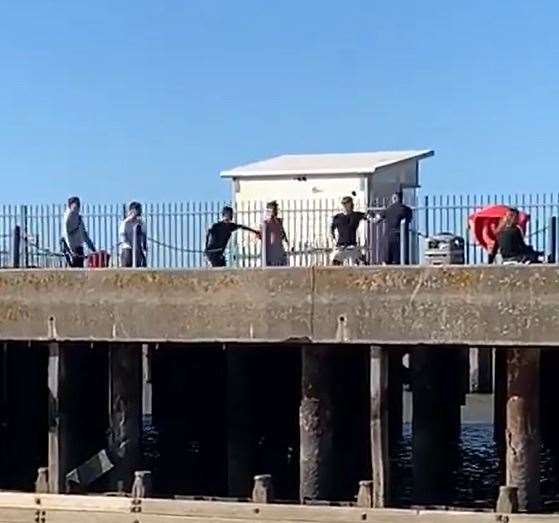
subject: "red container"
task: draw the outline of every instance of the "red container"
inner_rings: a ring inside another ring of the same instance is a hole
[[[87,268],[105,268],[109,266],[110,255],[106,250],[100,250],[95,252],[91,253],[87,256]]]

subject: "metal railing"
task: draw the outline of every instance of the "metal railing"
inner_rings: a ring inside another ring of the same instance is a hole
[[[491,204],[502,203],[518,207],[531,215],[526,237],[537,250],[546,252],[557,259],[557,230],[555,217],[559,216],[559,194],[420,196],[412,203],[414,218],[411,228],[409,245],[411,262],[421,262],[425,237],[442,232],[449,232],[465,238],[465,259],[468,264],[486,263],[487,253],[472,239],[467,222],[468,216],[476,210]],[[207,229],[220,218],[221,210],[226,201],[206,202],[150,203],[144,205],[144,221],[148,244],[147,266],[159,268],[192,268],[209,266],[204,253]],[[12,267],[15,259],[21,267],[64,267],[66,263],[59,246],[63,222],[64,205],[1,205],[0,210],[0,267]],[[330,225],[333,215],[341,211],[338,199],[322,200],[278,200],[280,212],[289,242],[288,257],[290,266],[329,265],[334,244],[330,236]],[[109,252],[112,266],[119,266],[119,225],[126,212],[126,203],[84,205],[82,212],[85,225],[96,246]],[[228,265],[239,267],[250,267],[262,265],[262,243],[253,233],[239,230],[233,236],[226,254]],[[235,222],[260,230],[265,214],[265,202],[243,202],[235,206]],[[378,260],[382,227],[361,225],[358,239],[372,263]],[[356,201],[356,210],[367,210],[363,201]],[[377,202],[374,209],[384,207],[386,202]],[[20,232],[20,238],[16,237],[17,226]]]

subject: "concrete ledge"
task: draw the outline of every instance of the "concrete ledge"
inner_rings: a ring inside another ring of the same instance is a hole
[[[421,267],[297,268],[282,269],[161,271],[146,270],[0,270],[0,340],[39,340],[216,342],[280,342],[422,344],[446,344],[540,346],[559,345],[559,268],[555,266]]]
[[[353,507],[314,507],[295,505],[266,505],[247,503],[209,502],[120,498],[68,495],[0,493],[0,522],[54,521],[64,523],[73,523],[77,521],[88,523],[142,522],[159,523],[184,522],[184,521],[217,523],[252,522],[284,523],[289,522],[344,523],[368,521],[374,523],[402,523],[406,522],[429,523],[490,523],[506,521],[518,523],[559,522],[559,516],[554,514],[542,515],[519,514],[503,515],[487,512],[403,510],[395,509],[365,509]]]

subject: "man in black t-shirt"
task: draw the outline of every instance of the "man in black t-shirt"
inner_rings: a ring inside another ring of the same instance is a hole
[[[412,209],[403,203],[401,193],[397,193],[392,196],[392,203],[385,210],[380,212],[376,215],[375,222],[385,221],[385,230],[382,243],[382,260],[384,264],[400,264],[401,260],[401,223],[405,221],[406,231],[413,217]]]
[[[332,238],[336,243],[336,248],[332,257],[332,265],[343,265],[344,260],[350,260],[356,263],[360,263],[364,261],[363,252],[357,245],[357,231],[361,221],[367,219],[367,214],[360,212],[354,211],[354,205],[353,200],[350,196],[342,198],[342,203],[344,211],[334,216],[331,225],[331,234]]]
[[[260,232],[251,228],[233,222],[233,209],[227,206],[222,209],[222,220],[212,225],[208,231],[206,237],[205,253],[212,267],[226,267],[226,262],[224,254],[225,250],[233,232],[239,229],[250,231],[260,237]]]

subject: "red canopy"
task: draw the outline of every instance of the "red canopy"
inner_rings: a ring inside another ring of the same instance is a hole
[[[492,205],[475,212],[469,218],[469,226],[477,242],[485,249],[489,251],[492,249],[496,240],[495,231],[502,217],[506,214],[510,207],[503,205]],[[519,225],[524,233],[530,216],[520,210],[519,217]]]

